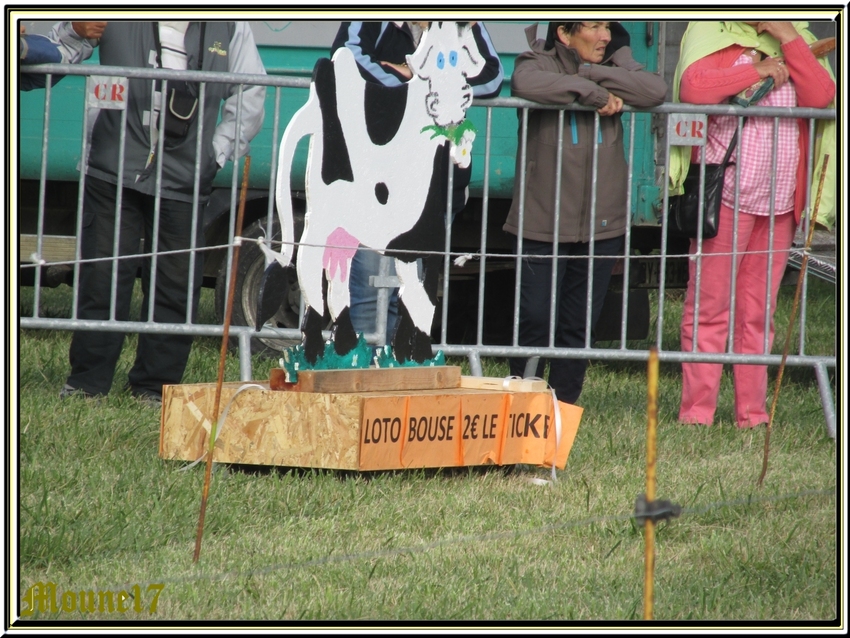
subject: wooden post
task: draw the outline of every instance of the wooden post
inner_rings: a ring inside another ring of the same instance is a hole
[[[767,471],[769,452],[769,441],[784,370],[789,350],[797,310],[801,294],[802,285],[806,275],[808,259],[824,183],[830,156],[825,154],[815,204],[810,222],[809,230],[805,246],[789,323],[782,357],[776,381],[765,438],[762,470],[757,482],[757,487],[761,487]]]
[[[647,458],[646,481],[646,500],[649,505],[655,500],[656,476],[656,440],[657,420],[658,356],[657,348],[653,346],[650,350],[648,366],[647,415]],[[654,572],[654,521],[648,516],[645,522],[645,568],[644,591],[644,620],[651,620],[653,616]]]
[[[193,560],[195,564],[199,559],[206,508],[210,486],[214,447],[217,431],[217,423],[219,415],[221,391],[224,375],[224,371],[229,338],[229,332],[235,288],[236,273],[240,246],[240,242],[236,241],[233,252],[225,316],[215,397],[207,452],[205,476]],[[241,237],[250,166],[250,156],[246,156],[243,171],[242,183],[235,230],[235,237]]]

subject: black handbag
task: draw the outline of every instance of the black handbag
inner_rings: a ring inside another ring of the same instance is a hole
[[[198,99],[187,82],[172,79],[169,83],[165,106],[166,116],[164,127],[166,141],[173,142],[185,137],[195,117],[198,104]]]
[[[197,84],[179,80],[170,80],[162,109],[165,115],[164,130],[166,145],[172,146],[185,138],[197,114],[198,100],[198,89]],[[161,46],[159,36],[159,23],[153,22],[153,28],[157,57],[157,63],[161,68]],[[201,69],[203,64],[205,24],[203,21],[201,25],[198,59],[198,68]]]
[[[691,163],[683,186],[684,190],[682,195],[669,196],[668,201],[668,232],[676,236],[697,239],[700,184],[700,163]],[[719,213],[726,169],[730,164],[729,159],[737,144],[738,138],[737,128],[721,164],[705,164],[705,174],[702,239],[714,238],[718,232]]]

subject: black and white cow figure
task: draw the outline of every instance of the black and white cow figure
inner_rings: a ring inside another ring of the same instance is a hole
[[[290,193],[290,173],[297,142],[310,134],[306,181],[306,219],[295,264],[306,310],[301,328],[305,358],[313,364],[324,351],[322,310],[325,300],[332,319],[334,348],[339,355],[351,351],[358,341],[349,316],[349,266],[360,245],[394,256],[399,280],[399,324],[392,346],[397,360],[422,362],[432,357],[430,332],[436,304],[438,254],[445,249],[448,157],[460,155],[446,136],[434,133],[461,124],[474,95],[466,79],[478,74],[484,65],[469,26],[451,22],[431,22],[414,54],[406,57],[414,77],[401,87],[387,87],[363,80],[351,51],[342,47],[329,59],[320,59],[314,68],[308,101],[291,119],[281,141],[276,188],[276,203],[282,230],[282,248],[279,254],[263,246],[267,260],[266,282],[275,280],[292,259],[295,238]],[[262,298],[281,294],[262,285],[257,330],[272,315],[277,304]],[[420,280],[416,258],[423,257],[425,278]],[[468,155],[471,136],[464,140],[462,155]],[[327,299],[323,299],[323,271],[327,280]]]

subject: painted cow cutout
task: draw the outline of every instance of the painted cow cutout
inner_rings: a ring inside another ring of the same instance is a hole
[[[339,355],[350,351],[358,343],[349,316],[349,267],[359,245],[393,255],[401,285],[399,291],[399,325],[392,345],[396,359],[422,362],[432,357],[430,331],[436,303],[437,273],[441,255],[422,255],[444,250],[448,159],[453,150],[445,132],[463,122],[473,94],[466,78],[476,76],[484,66],[470,27],[451,22],[432,22],[414,53],[406,58],[414,77],[402,86],[388,87],[363,80],[351,51],[341,47],[331,59],[319,59],[314,69],[308,101],[291,119],[281,141],[276,188],[276,203],[282,231],[282,250],[278,254],[263,246],[267,260],[266,282],[290,263],[294,250],[294,228],[290,195],[290,171],[298,140],[310,134],[306,181],[307,215],[295,266],[306,308],[302,328],[304,355],[313,364],[325,349],[322,335],[323,271],[328,282],[326,301],[332,319],[334,348]],[[275,303],[264,303],[268,285],[262,284],[258,329],[274,311]],[[425,280],[420,282],[416,258],[423,256]],[[462,143],[467,159],[471,138],[467,136]]]

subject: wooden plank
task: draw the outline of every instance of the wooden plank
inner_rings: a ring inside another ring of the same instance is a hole
[[[463,388],[499,391],[518,392],[547,392],[548,386],[545,380],[516,379],[484,377],[462,376],[460,380],[460,387]]]
[[[347,393],[452,389],[460,387],[460,366],[422,366],[418,367],[375,368],[348,370],[319,370],[299,371],[297,384],[286,383],[284,370],[279,368],[272,369],[270,376],[270,389],[275,390],[286,390],[299,392],[328,393],[332,394]]]

